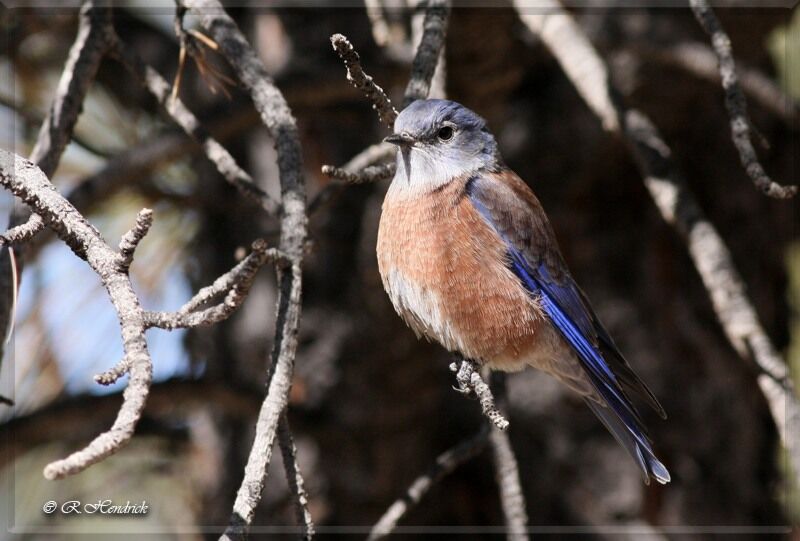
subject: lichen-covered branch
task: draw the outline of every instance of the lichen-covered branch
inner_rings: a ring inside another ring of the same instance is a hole
[[[140,242],[148,232],[153,222],[153,213],[151,209],[144,208],[138,214],[134,226],[126,233],[122,237],[119,243],[118,249],[122,259],[121,266],[125,269],[129,268],[132,261],[135,250]]]
[[[360,62],[360,57],[348,39],[343,34],[333,34],[330,39],[332,46],[344,63],[347,70],[347,80],[367,97],[378,114],[381,123],[391,130],[398,113],[383,89],[374,82],[373,78],[364,72]]]
[[[768,404],[782,442],[788,452],[795,475],[800,475],[800,404],[788,375],[787,367],[762,327],[752,303],[747,296],[744,283],[722,238],[703,212],[671,158],[671,151],[651,121],[641,112],[627,109],[618,101],[613,103],[609,98],[613,92],[604,63],[581,29],[557,1],[548,0],[546,14],[529,14],[520,9],[520,17],[529,29],[539,36],[560,63],[565,72],[593,111],[606,126],[617,126],[612,131],[624,137],[638,166],[648,190],[663,218],[678,231],[686,243],[690,255],[708,293],[719,321],[730,342],[742,359],[755,364],[760,372],[758,384]],[[590,70],[576,70],[563,64],[567,60],[578,65],[595,66]],[[564,29],[558,33],[544,31],[545,27],[557,26]]]
[[[322,174],[331,178],[339,180],[349,184],[357,184],[377,182],[393,176],[396,169],[396,164],[380,164],[366,167],[355,173],[351,172],[346,169],[328,165],[322,166]]]
[[[281,187],[281,230],[279,248],[292,263],[289,267],[278,269],[278,310],[267,393],[257,420],[255,437],[245,470],[244,478],[237,495],[230,524],[222,538],[239,538],[245,535],[260,500],[280,419],[287,405],[297,346],[297,333],[301,309],[302,269],[303,251],[307,233],[306,196],[302,168],[302,154],[295,120],[283,96],[274,84],[261,61],[235,23],[216,0],[184,0],[180,3],[197,16],[248,92],[263,122],[275,140]]]
[[[739,83],[730,39],[722,27],[714,12],[706,0],[688,0],[692,10],[701,26],[711,39],[712,46],[718,58],[720,75],[725,96],[725,103],[730,119],[732,139],[737,150],[743,167],[757,188],[770,197],[785,199],[793,197],[797,192],[797,186],[782,186],[771,179],[764,170],[759,161],[752,143],[750,133],[750,121],[747,111],[746,100]]]
[[[481,453],[488,443],[489,425],[485,423],[477,434],[463,441],[439,455],[427,472],[414,480],[405,493],[392,504],[372,528],[368,540],[376,540],[390,535],[407,512],[419,503],[433,486],[460,466]]]

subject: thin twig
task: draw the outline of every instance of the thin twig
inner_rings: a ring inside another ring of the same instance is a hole
[[[348,39],[343,34],[333,34],[330,39],[333,48],[345,64],[347,71],[347,80],[367,97],[378,114],[381,123],[391,130],[398,113],[383,89],[374,82],[373,78],[364,72],[360,62],[360,57]]]
[[[140,242],[148,232],[153,222],[153,213],[151,209],[145,208],[140,211],[136,218],[135,225],[127,233],[123,235],[119,243],[118,249],[122,259],[121,264],[123,268],[127,269],[130,265],[132,261],[134,252]]]
[[[656,128],[645,115],[638,111],[625,109],[622,103],[598,98],[594,95],[611,96],[614,91],[607,76],[607,69],[584,33],[557,1],[549,0],[545,7],[548,15],[525,13],[518,8],[521,19],[531,31],[538,35],[559,61],[567,75],[593,111],[606,126],[606,119],[614,119],[609,124],[623,127],[614,131],[625,138],[652,198],[665,221],[674,227],[685,240],[690,255],[708,293],[718,319],[731,344],[743,360],[756,365],[760,372],[757,381],[768,404],[783,445],[787,449],[795,476],[800,480],[800,437],[800,404],[788,375],[787,367],[762,327],[752,303],[746,294],[745,285],[722,238],[703,212],[673,161],[670,150]],[[599,65],[600,69],[572,71],[563,62],[568,59],[578,65]],[[558,34],[543,31],[545,16],[551,19],[547,26],[560,25],[567,30]],[[576,50],[587,57],[573,56],[568,52]]]
[[[712,46],[718,58],[720,75],[725,96],[725,103],[730,119],[732,139],[744,168],[756,187],[768,196],[779,199],[787,199],[793,197],[799,189],[795,185],[782,186],[771,179],[764,170],[758,159],[750,138],[750,120],[748,116],[746,100],[739,83],[730,39],[722,27],[714,12],[705,0],[689,0],[692,11],[701,26],[711,39]]]
[[[463,441],[439,455],[426,473],[415,479],[404,494],[393,503],[371,529],[368,540],[377,540],[389,535],[393,532],[399,522],[409,510],[418,505],[431,488],[461,465],[472,459],[483,451],[488,443],[489,423],[484,423],[478,433]]]
[[[268,262],[277,262],[281,265],[286,265],[288,259],[276,249],[268,249],[265,241],[259,240],[253,243],[251,253],[232,269],[215,280],[212,285],[202,289],[189,301],[176,312],[145,312],[144,317],[146,327],[156,327],[169,330],[211,325],[227,319],[240,307],[246,298],[259,270]],[[198,311],[199,307],[223,292],[227,292],[225,298],[218,304]]]
[[[279,421],[287,405],[297,346],[297,333],[301,309],[302,269],[303,249],[307,234],[307,222],[305,184],[302,172],[302,154],[296,122],[283,96],[274,84],[261,61],[235,23],[216,0],[184,0],[181,4],[191,10],[198,18],[247,90],[263,122],[275,140],[282,198],[280,249],[292,263],[289,268],[278,268],[278,310],[267,393],[257,420],[255,437],[245,469],[244,477],[236,498],[230,523],[222,538],[227,539],[244,537],[251,523],[265,483]]]
[[[309,501],[308,495],[305,489],[305,484],[297,460],[297,450],[291,432],[287,416],[284,412],[278,427],[278,441],[281,451],[288,486],[294,498],[297,521],[301,528],[301,537],[307,541],[313,538],[315,531],[314,525],[308,505]]]
[[[323,165],[321,171],[323,175],[336,179],[349,184],[359,184],[377,182],[393,176],[395,174],[396,164],[382,164],[364,168],[355,174],[346,170],[346,169],[328,165]]]
[[[467,359],[462,359],[460,366],[456,362],[450,363],[450,370],[455,373],[458,384],[458,391],[466,395],[473,393],[477,396],[483,413],[494,426],[502,431],[508,429],[509,423],[495,405],[495,401],[491,389],[482,378],[479,371],[479,367],[474,361]]]

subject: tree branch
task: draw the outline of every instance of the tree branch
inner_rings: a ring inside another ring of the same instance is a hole
[[[547,0],[547,15],[524,13],[520,7],[521,0],[514,0],[521,19],[531,31],[538,35],[562,65],[565,72],[595,114],[607,125],[618,127],[610,131],[624,137],[642,175],[644,182],[662,217],[680,233],[687,245],[688,251],[708,293],[718,319],[731,344],[743,360],[754,363],[760,372],[757,381],[768,404],[782,442],[788,452],[795,475],[800,479],[800,428],[800,405],[789,377],[786,365],[777,353],[759,321],[755,310],[745,291],[745,285],[733,262],[728,248],[695,199],[672,159],[670,150],[656,128],[644,114],[635,110],[627,110],[621,102],[613,102],[608,99],[614,92],[607,75],[607,69],[586,36],[570,15],[554,0]],[[577,65],[592,66],[596,68],[577,71],[563,64],[567,59]],[[544,19],[549,18],[546,28],[559,27],[563,30],[557,34],[545,30]]]
[[[40,169],[29,161],[6,151],[0,151],[0,184],[25,202],[73,251],[77,256],[85,260],[100,278],[112,302],[120,322],[125,361],[130,369],[130,381],[123,395],[124,399],[116,420],[110,430],[98,436],[85,448],[62,460],[49,464],[44,471],[45,478],[55,479],[76,473],[114,453],[129,441],[143,409],[152,376],[152,367],[144,332],[143,313],[124,266],[124,257],[112,249],[101,237],[99,233],[71,204],[62,197]]]
[[[379,164],[381,165],[369,166],[364,168],[356,173],[351,172],[344,168],[327,165],[322,165],[322,174],[349,184],[357,184],[377,182],[393,176],[396,170],[396,164]]]
[[[265,241],[259,239],[253,243],[251,253],[231,270],[217,278],[213,284],[202,289],[198,293],[176,312],[144,312],[145,327],[156,327],[169,330],[211,325],[226,319],[238,309],[246,298],[260,268],[269,262],[276,262],[284,267],[289,261],[279,250],[268,249]],[[198,312],[198,308],[223,292],[228,292],[222,302]]]
[[[373,108],[378,114],[380,122],[391,130],[398,113],[383,89],[374,82],[373,78],[363,71],[358,54],[348,39],[343,34],[334,34],[330,38],[333,48],[345,64],[347,71],[347,79],[353,86],[364,94],[372,103]]]
[[[521,486],[517,461],[507,433],[503,431],[491,431],[489,435],[494,459],[496,481],[498,486],[501,504],[504,516],[508,539],[514,541],[523,541],[528,539],[527,530],[528,520],[524,495]],[[504,408],[506,400],[505,373],[492,373],[492,384],[499,401]]]
[[[248,459],[242,484],[237,494],[229,527],[225,531],[223,538],[240,538],[247,532],[261,497],[279,421],[287,405],[297,346],[297,332],[301,308],[302,260],[307,231],[305,184],[302,174],[302,156],[296,123],[284,98],[273,82],[262,63],[235,23],[216,0],[184,0],[181,4],[198,16],[202,25],[218,45],[220,51],[250,94],[253,102],[265,125],[276,141],[282,198],[281,231],[279,249],[293,262],[289,268],[279,269],[278,287],[279,291],[277,322],[267,394],[258,417],[254,442]]]
[[[767,175],[759,161],[751,141],[750,132],[750,120],[747,113],[746,99],[739,84],[730,39],[706,0],[689,0],[692,11],[703,29],[710,36],[712,45],[719,62],[719,71],[725,96],[725,104],[730,117],[732,139],[744,168],[756,187],[768,196],[779,199],[789,199],[797,193],[797,186],[782,186],[774,181]]]

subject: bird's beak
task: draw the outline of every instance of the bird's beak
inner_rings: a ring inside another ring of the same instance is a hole
[[[396,145],[401,146],[407,146],[412,144],[416,141],[411,135],[406,132],[402,132],[400,133],[394,133],[384,138],[383,141]]]

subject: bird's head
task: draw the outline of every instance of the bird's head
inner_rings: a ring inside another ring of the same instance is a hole
[[[481,170],[495,168],[499,160],[495,139],[487,129],[485,120],[469,109],[458,103],[448,100],[430,99],[415,101],[403,110],[395,120],[394,133],[383,140],[398,146],[398,168],[392,188],[419,193],[424,193],[442,186],[454,180]]]

